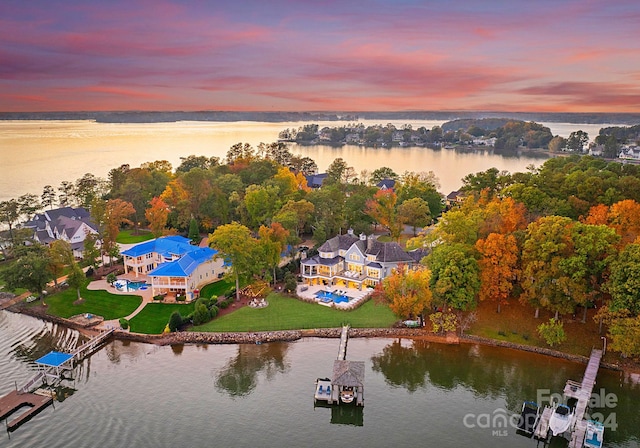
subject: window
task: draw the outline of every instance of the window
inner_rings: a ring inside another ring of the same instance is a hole
[[[353,261],[360,261],[360,256],[356,253],[354,252],[349,255],[349,259]]]

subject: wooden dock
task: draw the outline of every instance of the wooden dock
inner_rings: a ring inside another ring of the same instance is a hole
[[[89,340],[76,349],[73,353],[74,361],[78,362],[82,360],[91,354],[97,349],[116,331],[112,328],[107,330],[100,333]]]
[[[579,448],[583,446],[586,431],[587,423],[584,417],[594,387],[602,356],[604,351],[597,349],[593,349],[581,383],[579,384],[570,380],[566,384],[564,391],[565,396],[577,399],[575,414],[576,416],[576,422],[568,448]]]
[[[30,408],[23,412],[16,418],[6,424],[8,431],[13,431],[21,425],[26,422],[54,401],[51,396],[46,396],[30,393],[22,393],[15,390],[0,398],[0,420],[7,418],[25,406]]]
[[[549,421],[551,416],[553,412],[553,407],[545,406],[542,413],[538,424],[535,429],[534,435],[536,438],[546,440],[548,436],[549,425]]]
[[[113,334],[114,330],[110,329],[99,334],[80,346],[71,354],[52,352],[41,360],[53,354],[65,356],[65,362],[59,365],[43,364],[38,372],[23,385],[6,395],[0,398],[0,420],[5,419],[27,405],[29,409],[21,413],[17,418],[6,424],[8,430],[12,431],[30,419],[44,408],[53,402],[53,394],[44,392],[37,393],[37,389],[44,384],[47,385],[47,378],[53,379],[54,383],[62,379],[61,369],[73,369],[73,362],[81,361],[97,349]]]
[[[347,347],[348,339],[348,335],[349,325],[346,325],[342,327],[339,349],[338,353],[337,360],[346,360]]]

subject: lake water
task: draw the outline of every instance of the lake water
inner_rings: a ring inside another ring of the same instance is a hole
[[[143,163],[166,159],[176,168],[180,163],[180,157],[195,155],[216,156],[224,159],[229,148],[235,143],[244,142],[257,146],[260,142],[269,143],[276,141],[280,131],[286,128],[298,128],[304,124],[299,122],[272,123],[254,122],[190,122],[135,124],[111,124],[88,121],[0,121],[0,200],[7,200],[29,192],[40,195],[45,185],[59,186],[62,181],[74,181],[89,172],[105,179],[110,170],[124,164],[136,167]],[[445,195],[461,186],[461,180],[465,175],[486,170],[493,167],[511,172],[525,171],[528,165],[540,166],[546,158],[522,157],[505,157],[485,152],[462,152],[413,147],[409,148],[377,149],[348,145],[340,147],[291,145],[292,153],[308,156],[315,160],[320,170],[324,171],[335,158],[341,157],[359,173],[363,170],[372,171],[386,165],[401,175],[405,171],[433,171],[440,180],[440,191]],[[603,125],[582,125],[567,123],[543,123],[555,133],[567,137],[572,131],[583,129],[593,137]],[[407,123],[415,128],[441,125],[444,121],[423,121],[391,122],[399,127]],[[320,126],[340,126],[345,122],[319,122]],[[380,121],[363,120],[364,125],[380,124]]]
[[[135,343],[111,342],[77,368],[73,381],[66,381],[65,399],[46,409],[14,432],[1,435],[0,446],[9,448],[178,447],[220,446],[225,447],[387,447],[391,446],[486,447],[535,447],[537,442],[517,434],[512,427],[487,427],[487,422],[502,422],[496,415],[510,416],[518,412],[523,400],[536,398],[539,388],[558,393],[568,378],[580,380],[585,366],[542,356],[469,344],[453,346],[402,339],[350,339],[347,359],[365,361],[365,408],[346,407],[313,407],[314,380],[318,377],[330,376],[338,347],[338,339],[307,338],[296,342],[255,345],[203,345],[164,347]],[[0,395],[9,391],[33,375],[33,360],[53,349],[70,351],[80,339],[77,332],[31,318],[2,311],[0,315]],[[639,447],[640,437],[640,386],[638,378],[601,369],[596,386],[617,397],[616,407],[593,409],[610,418],[615,413],[618,428],[605,434],[606,447]],[[565,446],[559,439],[550,446]]]

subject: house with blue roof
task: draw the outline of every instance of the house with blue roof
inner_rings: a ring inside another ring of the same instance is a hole
[[[194,291],[209,283],[216,281],[222,277],[226,270],[223,259],[216,257],[217,251],[209,247],[200,247],[192,245],[189,239],[181,236],[166,236],[138,244],[122,252],[124,260],[125,273],[135,273],[136,277],[148,276],[147,282],[151,285],[153,295],[164,294],[184,295],[190,300],[194,298]]]

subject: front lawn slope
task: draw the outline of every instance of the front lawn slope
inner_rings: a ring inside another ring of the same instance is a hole
[[[269,304],[266,308],[258,309],[243,307],[234,312],[215,319],[208,323],[193,327],[189,331],[210,332],[234,332],[290,330],[339,327],[344,324],[349,324],[355,328],[387,328],[392,326],[397,319],[387,306],[379,306],[370,300],[354,311],[344,311],[331,308],[312,303],[308,303],[272,292],[266,299]]]

